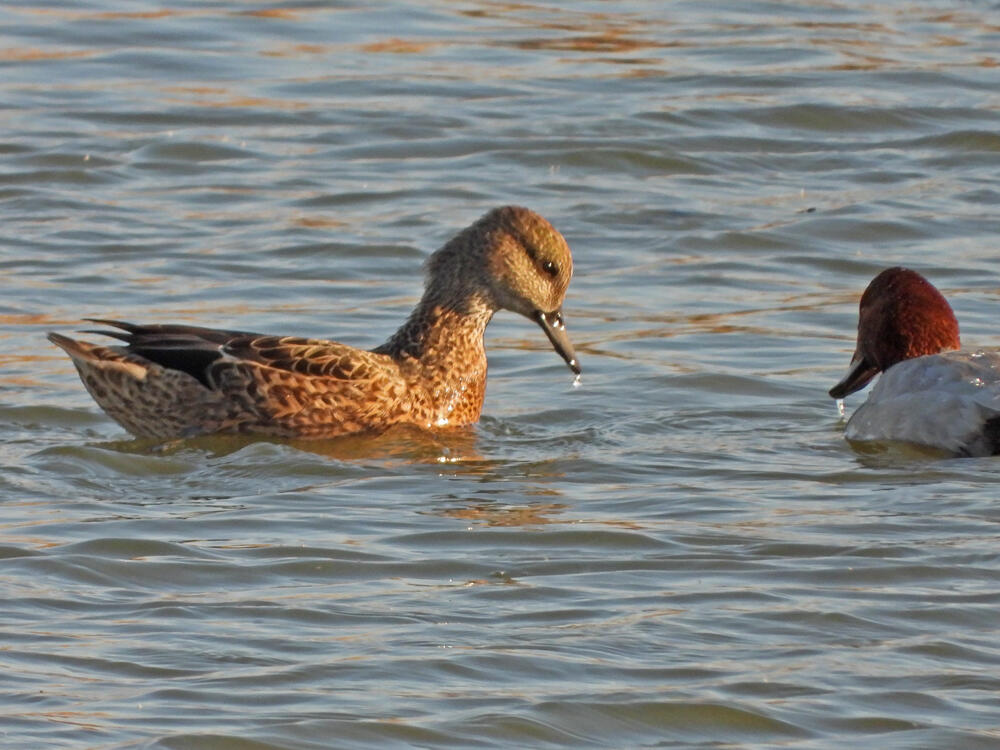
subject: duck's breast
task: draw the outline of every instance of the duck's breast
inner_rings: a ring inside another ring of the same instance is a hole
[[[851,441],[904,441],[966,455],[991,455],[1000,447],[1000,350],[982,350],[973,352],[958,351],[925,356],[897,363],[882,374],[865,403],[852,415],[844,435]]]

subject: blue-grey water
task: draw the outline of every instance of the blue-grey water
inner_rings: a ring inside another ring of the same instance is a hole
[[[367,3],[47,2],[0,6],[0,745],[13,748],[241,749],[554,747],[995,749],[1000,740],[1000,462],[897,450],[857,453],[841,440],[843,424],[825,391],[842,375],[852,352],[858,294],[881,267],[902,263],[923,270],[951,299],[970,345],[1000,342],[1000,5],[969,0],[873,3],[854,0],[518,3],[482,0]],[[524,203],[551,219],[573,246],[576,270],[564,310],[584,368],[581,388],[532,322],[502,312],[487,331],[490,373],[484,419],[472,430],[431,436],[416,430],[316,443],[210,438],[157,447],[134,441],[91,402],[68,360],[43,334],[85,328],[84,315],[321,336],[371,348],[393,331],[420,295],[422,259],[491,206]]]

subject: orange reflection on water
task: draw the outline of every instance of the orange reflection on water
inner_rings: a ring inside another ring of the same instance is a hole
[[[565,519],[552,517],[561,514],[568,506],[563,503],[552,503],[532,505],[498,505],[487,501],[474,503],[464,507],[444,509],[436,512],[441,516],[470,521],[490,527],[517,527],[555,523],[564,523]]]
[[[362,51],[374,53],[412,54],[417,53],[424,52],[433,47],[438,46],[436,43],[426,42],[418,42],[395,38],[391,38],[383,41],[366,44],[361,47]]]
[[[36,48],[6,48],[0,50],[0,61],[17,62],[24,62],[46,60],[55,60],[92,57],[101,54],[95,50],[44,50]]]

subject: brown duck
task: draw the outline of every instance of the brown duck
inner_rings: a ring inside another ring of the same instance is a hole
[[[86,388],[104,411],[137,437],[167,439],[219,432],[251,432],[290,437],[322,438],[410,423],[429,429],[467,425],[478,421],[484,400],[487,364],[483,340],[485,328],[498,309],[510,309],[536,321],[574,373],[581,370],[564,326],[561,307],[572,273],[571,251],[561,234],[541,216],[525,208],[509,206],[490,211],[428,258],[424,296],[401,328],[372,352],[331,341],[174,325],[136,325],[117,321],[90,319],[120,330],[96,332],[123,340],[126,346],[99,346],[50,332],[49,339],[70,355]]]

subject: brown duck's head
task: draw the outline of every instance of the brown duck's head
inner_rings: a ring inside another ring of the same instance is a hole
[[[835,398],[841,398],[862,388],[877,374],[904,360],[960,348],[959,327],[952,309],[942,294],[919,273],[902,267],[893,267],[880,272],[869,284],[860,300],[857,343],[848,374],[828,392]]]
[[[431,258],[429,269],[431,276],[448,272],[444,267],[450,254],[454,267],[460,267],[467,279],[479,275],[478,283],[494,308],[508,309],[526,316],[540,325],[554,347],[574,373],[580,374],[580,367],[563,322],[562,305],[573,271],[571,252],[565,239],[546,219],[525,207],[505,206],[490,211]],[[461,254],[467,262],[455,262],[454,254]]]

